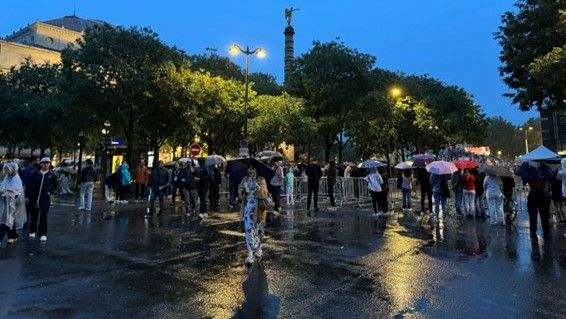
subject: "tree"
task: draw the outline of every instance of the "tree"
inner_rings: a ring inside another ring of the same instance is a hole
[[[260,72],[257,72],[249,74],[249,81],[253,84],[253,88],[257,93],[259,95],[267,95],[276,96],[282,94],[282,88],[278,83],[277,85],[276,79],[273,75],[265,73]]]
[[[259,95],[252,102],[251,107],[253,110],[254,118],[250,120],[250,137],[257,149],[261,149],[265,147],[272,149],[285,142],[290,144],[297,143],[301,143],[308,144],[315,133],[316,126],[312,123],[315,122],[305,114],[304,102],[301,98],[291,97],[287,92],[279,96]]]
[[[501,151],[502,155],[507,158],[514,158],[519,155],[524,154],[524,138],[523,132],[520,132],[517,127],[502,117],[494,117],[488,119],[489,124],[487,128],[487,132],[484,144],[488,146],[495,155],[499,151]]]
[[[242,137],[242,130],[244,123],[244,110],[243,85],[239,82],[231,80],[226,80],[218,76],[212,76],[209,72],[193,72],[188,90],[197,115],[194,120],[199,130],[198,133],[199,137],[207,144],[209,153],[215,152],[224,156],[229,151],[237,149],[238,142]],[[255,92],[250,89],[250,99],[254,100]]]
[[[357,51],[346,46],[342,43],[335,42],[323,43],[315,41],[312,49],[295,60],[294,69],[289,76],[287,84],[289,92],[305,98],[307,114],[316,120],[319,124],[319,133],[323,141],[325,149],[325,161],[329,161],[332,147],[336,144],[338,145],[338,158],[341,162],[342,152],[351,138],[345,134],[347,122],[351,120],[358,100],[367,94],[370,89],[370,72],[375,62],[375,57]]]
[[[514,91],[505,95],[512,98],[514,103],[518,104],[521,110],[530,110],[534,105],[538,109],[545,108],[558,109],[566,107],[566,96],[564,92],[564,80],[566,76],[566,68],[564,68],[564,47],[566,43],[566,12],[563,0],[518,0],[515,5],[519,12],[506,12],[502,17],[502,24],[495,36],[501,46],[500,60],[503,64],[500,69],[500,73],[506,84]]]
[[[148,104],[148,96],[159,95],[158,88],[153,86],[156,73],[165,63],[171,62],[178,66],[187,62],[184,53],[174,47],[167,46],[159,39],[156,33],[147,28],[128,28],[103,26],[89,29],[85,32],[84,37],[78,40],[79,48],[75,49],[68,48],[62,52],[62,60],[66,76],[71,76],[69,80],[82,85],[92,94],[81,101],[85,109],[91,108],[96,110],[100,116],[109,116],[118,123],[117,127],[121,128],[127,143],[127,160],[131,162],[134,147],[136,146],[137,137],[141,133],[140,119],[152,113],[158,105]],[[173,118],[177,114],[168,114]]]
[[[201,54],[188,56],[192,71],[209,72],[213,76],[218,76],[226,80],[234,80],[244,82],[244,75],[241,68],[236,64],[232,62],[229,58],[218,55],[215,50],[211,50],[210,54]]]

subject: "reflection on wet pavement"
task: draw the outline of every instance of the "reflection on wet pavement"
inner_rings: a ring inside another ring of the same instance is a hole
[[[0,317],[105,317],[228,318],[350,318],[413,317],[452,318],[456,313],[461,317],[562,317],[566,315],[566,281],[564,277],[566,249],[563,226],[555,229],[554,237],[530,239],[525,215],[520,215],[516,225],[492,226],[485,222],[450,218],[440,227],[432,227],[417,214],[396,212],[387,219],[372,218],[367,208],[324,211],[309,217],[303,209],[291,209],[281,216],[269,216],[263,260],[246,269],[243,265],[245,249],[238,214],[226,213],[214,214],[206,221],[184,216],[179,206],[160,216],[144,219],[144,205],[106,206],[89,214],[78,213],[69,206],[56,206],[52,213],[49,241],[44,246],[23,237],[17,247],[0,247]]]

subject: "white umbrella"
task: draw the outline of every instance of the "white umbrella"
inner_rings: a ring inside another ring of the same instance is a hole
[[[453,163],[445,161],[434,161],[426,166],[426,170],[430,173],[432,174],[443,175],[452,174],[457,171],[458,171],[458,168]]]
[[[410,164],[406,162],[400,162],[402,163],[398,163],[395,167],[397,169],[404,170],[408,169],[412,169],[412,164]]]
[[[209,155],[205,160],[205,165],[207,166],[211,166],[218,165],[226,163],[226,161],[222,156],[218,155]]]
[[[380,161],[376,160],[366,160],[358,165],[359,168],[367,168],[365,169],[372,168],[376,168],[388,166],[386,164]]]

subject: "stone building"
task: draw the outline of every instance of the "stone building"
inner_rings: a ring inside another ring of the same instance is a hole
[[[84,31],[88,28],[97,25],[102,25],[106,23],[100,20],[83,19],[74,15],[46,21],[37,21],[27,26],[0,40],[0,72],[8,72],[12,66],[17,66],[29,58],[33,63],[40,64],[50,63],[51,64],[59,63],[61,58],[61,51],[68,46],[72,47],[76,45],[76,40],[82,36]]]

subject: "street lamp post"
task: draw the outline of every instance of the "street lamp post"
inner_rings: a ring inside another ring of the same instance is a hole
[[[524,131],[525,139],[525,154],[527,154],[529,153],[528,140],[528,131],[532,131],[533,129],[533,127],[531,126],[527,127],[520,127],[519,130]]]
[[[250,50],[248,45],[244,50],[238,44],[234,44],[230,47],[229,52],[234,56],[235,56],[241,53],[245,55],[245,91],[244,102],[245,112],[244,117],[245,115],[244,132],[244,139],[248,139],[248,101],[249,83],[248,79],[249,75],[249,56],[254,54],[263,59],[266,55],[266,51],[262,48],[258,48]]]

